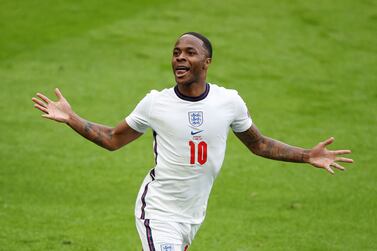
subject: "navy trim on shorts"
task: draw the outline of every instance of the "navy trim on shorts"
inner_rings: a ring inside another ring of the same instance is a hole
[[[146,232],[148,244],[150,251],[155,251],[155,249],[153,241],[152,233],[151,229],[149,225],[149,219],[146,219],[144,222],[144,224],[146,228]]]
[[[200,101],[206,98],[210,90],[210,86],[207,82],[206,84],[206,88],[204,92],[200,96],[194,97],[187,96],[179,92],[179,91],[177,84],[174,88],[174,91],[179,98],[188,101],[195,102]]]
[[[149,184],[153,181],[155,180],[155,171],[156,170],[152,169],[149,174],[150,174],[150,175],[152,179],[152,181],[147,183],[144,190],[143,194],[141,198],[142,203],[141,212],[142,210],[140,219],[145,219],[145,210],[146,204],[145,199],[148,189]]]

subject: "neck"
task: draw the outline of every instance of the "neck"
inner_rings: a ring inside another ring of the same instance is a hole
[[[197,97],[203,94],[206,90],[206,82],[204,81],[200,81],[202,82],[187,84],[178,84],[177,86],[180,93],[186,96],[191,97]]]
[[[209,84],[205,84],[205,87],[204,92],[203,92],[200,94],[195,94],[195,96],[188,96],[187,94],[183,94],[179,89],[179,85],[177,85],[174,87],[174,91],[179,98],[184,100],[186,101],[195,102],[200,101],[206,98],[210,90],[210,86]]]

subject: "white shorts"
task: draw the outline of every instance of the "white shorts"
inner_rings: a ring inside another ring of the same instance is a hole
[[[164,222],[157,220],[142,219],[136,218],[136,226],[142,243],[143,251],[186,251],[191,243],[195,235],[200,228],[200,224],[194,224],[171,222]]]

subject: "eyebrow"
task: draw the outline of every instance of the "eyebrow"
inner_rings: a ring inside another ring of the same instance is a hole
[[[181,50],[198,50],[196,48],[192,47],[185,47],[181,48],[179,47],[175,47],[174,50],[178,50],[176,49]]]

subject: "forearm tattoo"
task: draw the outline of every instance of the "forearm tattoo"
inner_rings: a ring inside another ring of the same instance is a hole
[[[236,134],[245,145],[254,153],[260,156],[267,158],[284,161],[293,162],[307,162],[308,150],[301,148],[292,146],[270,138],[263,136],[258,130],[255,125],[245,132]]]
[[[267,137],[263,137],[258,148],[257,154],[264,157],[277,160],[293,162],[305,162],[307,151],[305,149],[288,145],[279,141]]]
[[[71,128],[84,137],[89,140],[102,147],[109,149],[110,143],[112,139],[113,135],[113,130],[110,128],[105,126],[92,123],[80,118],[76,118],[73,122],[69,124]]]
[[[112,139],[112,131],[111,129],[104,126],[94,124],[90,122],[86,121],[85,120],[84,130],[85,134],[83,136],[100,146],[105,147],[107,142]]]

